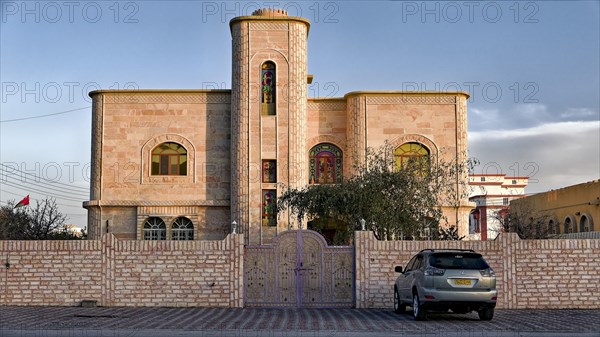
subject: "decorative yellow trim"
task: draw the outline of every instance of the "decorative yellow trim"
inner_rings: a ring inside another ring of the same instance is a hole
[[[231,89],[102,89],[98,90],[95,90],[88,93],[89,96],[92,97],[99,94],[137,94],[160,93],[171,94],[194,93],[231,93]]]
[[[467,92],[459,91],[440,92],[436,91],[408,91],[387,90],[383,91],[355,91],[347,93],[344,96],[346,99],[353,96],[464,96],[468,99],[470,96]]]

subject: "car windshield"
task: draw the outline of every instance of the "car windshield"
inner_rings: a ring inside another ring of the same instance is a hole
[[[474,269],[479,270],[488,269],[489,266],[480,254],[475,253],[457,252],[446,252],[442,253],[438,253],[432,254],[429,258],[429,264],[435,268],[444,269]]]

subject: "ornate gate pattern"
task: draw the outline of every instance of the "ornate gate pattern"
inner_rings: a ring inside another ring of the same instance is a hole
[[[328,246],[324,238],[316,232],[308,230],[291,230],[279,234],[274,240],[273,245],[249,246],[245,247],[244,262],[244,294],[245,306],[252,307],[354,307],[354,251],[352,246]]]

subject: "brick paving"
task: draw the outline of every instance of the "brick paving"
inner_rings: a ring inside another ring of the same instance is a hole
[[[389,332],[476,331],[533,331],[540,332],[549,331],[596,332],[600,333],[600,310],[497,310],[494,319],[488,322],[480,321],[475,313],[463,315],[437,314],[431,316],[429,320],[424,322],[415,322],[409,314],[400,315],[386,309],[261,309],[248,308],[240,309],[216,308],[142,308],[106,307],[92,308],[70,307],[23,307],[5,306],[0,308],[0,330],[17,329],[132,329],[137,330],[150,329],[203,330],[266,330],[281,331],[288,330],[303,331],[356,331]]]

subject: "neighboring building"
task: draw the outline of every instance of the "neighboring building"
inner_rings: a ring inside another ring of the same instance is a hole
[[[511,202],[511,212],[513,211],[517,214],[522,214],[530,218],[536,218],[543,217],[545,223],[545,227],[550,234],[567,234],[600,231],[600,227],[597,222],[600,221],[600,180],[595,180],[590,182],[574,185],[546,192],[536,194],[517,200]]]
[[[471,210],[469,218],[469,230],[470,238],[476,240],[483,240],[494,239],[501,231],[502,226],[500,221],[509,211],[510,202],[516,199],[525,197],[525,188],[528,183],[528,177],[519,177],[507,176],[503,174],[470,174],[469,179],[470,192],[469,201],[476,203],[476,208]]]
[[[310,22],[304,18],[292,17],[279,10],[260,10],[249,16],[236,17],[230,21],[232,40],[232,90],[100,90],[89,93],[93,100],[91,200],[83,204],[88,210],[89,239],[98,239],[102,234],[110,232],[120,238],[158,240],[221,239],[231,231],[230,223],[235,220],[247,244],[259,244],[270,241],[279,231],[305,226],[289,214],[273,214],[273,205],[285,186],[299,188],[311,184],[334,184],[353,174],[353,164],[363,162],[367,148],[381,146],[387,141],[395,147],[395,155],[400,161],[407,156],[433,156],[447,160],[465,160],[467,147],[467,94],[462,92],[443,92],[361,91],[348,93],[339,98],[307,98],[307,85],[313,78],[307,71],[307,41]],[[468,232],[469,204],[465,197],[458,206],[442,205],[446,217],[465,236]],[[466,177],[457,177],[455,184],[466,183]]]

